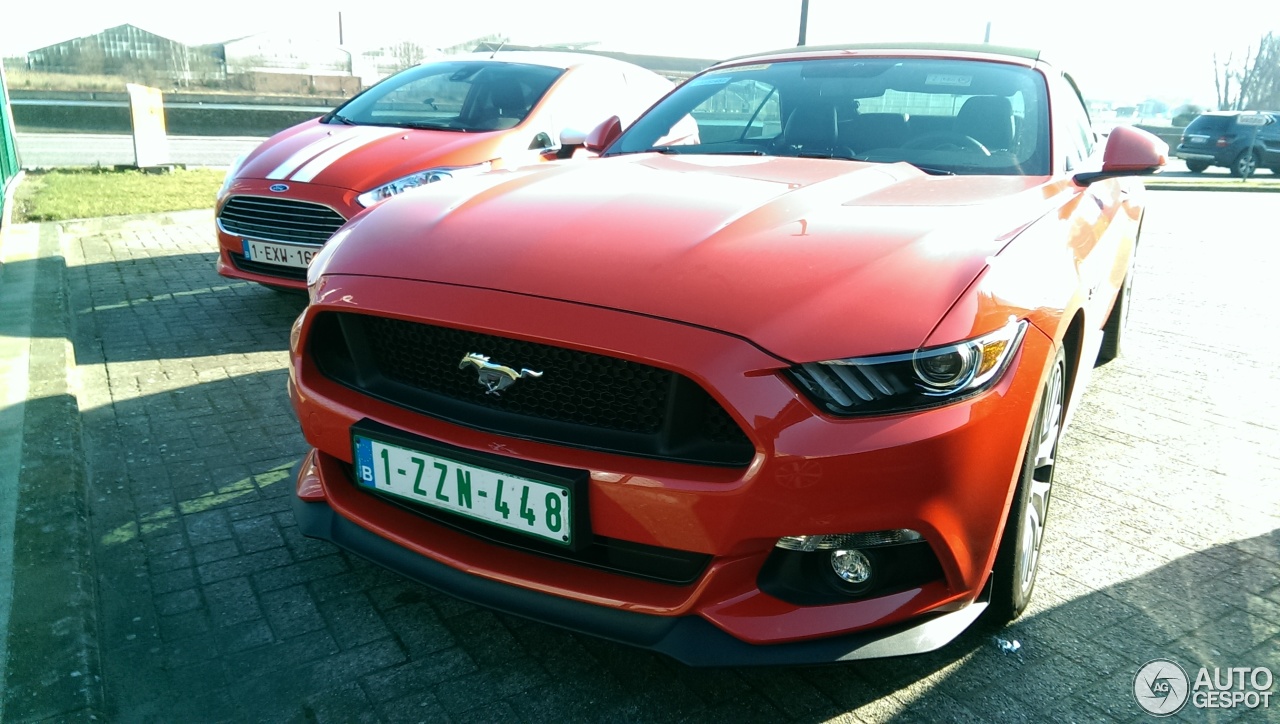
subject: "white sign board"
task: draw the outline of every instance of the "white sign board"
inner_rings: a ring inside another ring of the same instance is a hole
[[[135,165],[139,168],[157,167],[169,164],[170,160],[162,95],[159,89],[130,83],[126,85],[129,96],[135,158]]]

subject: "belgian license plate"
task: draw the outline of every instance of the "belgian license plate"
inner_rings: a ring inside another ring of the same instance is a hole
[[[246,259],[257,262],[300,268],[307,268],[314,257],[319,251],[321,247],[282,244],[243,239],[243,252]]]
[[[367,488],[488,523],[569,548],[574,545],[574,498],[570,487],[507,473],[363,436],[357,432],[353,436],[353,441],[357,484]]]

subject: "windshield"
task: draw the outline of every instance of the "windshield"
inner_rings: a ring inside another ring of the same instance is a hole
[[[497,130],[514,127],[523,121],[551,85],[564,71],[558,68],[495,61],[469,60],[432,63],[412,68],[387,78],[326,116],[325,120],[330,123],[440,129],[464,132]]]
[[[1049,174],[1048,121],[1045,84],[1041,75],[1026,67],[981,61],[921,58],[826,58],[745,65],[713,70],[691,79],[652,109],[608,149],[608,154],[654,151],[685,154],[729,154],[839,158],[883,162],[905,161],[935,173],[1023,175]]]

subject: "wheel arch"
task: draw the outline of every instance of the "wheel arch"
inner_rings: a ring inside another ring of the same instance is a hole
[[[1077,309],[1063,335],[1061,343],[1066,361],[1066,399],[1069,411],[1073,407],[1076,396],[1076,383],[1081,377],[1081,364],[1083,356],[1085,321],[1085,313],[1083,309]]]

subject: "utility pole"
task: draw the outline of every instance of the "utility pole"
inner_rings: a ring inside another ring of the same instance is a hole
[[[801,8],[799,32],[799,36],[797,46],[806,46],[807,20],[809,0],[801,0]]]
[[[343,24],[342,17],[342,12],[338,10],[337,16],[338,24],[339,46],[342,46],[344,43]]]

